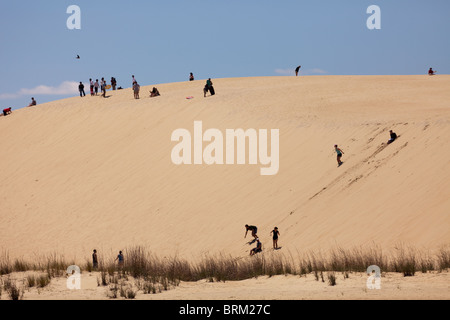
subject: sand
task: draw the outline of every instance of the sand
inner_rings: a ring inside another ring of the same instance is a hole
[[[216,95],[203,97],[204,80],[142,86],[139,100],[134,100],[131,89],[107,92],[107,97],[76,97],[16,110],[9,116],[0,118],[2,165],[0,169],[0,249],[12,258],[36,259],[53,252],[84,263],[95,247],[104,257],[114,257],[118,251],[134,245],[140,245],[161,256],[199,257],[206,254],[229,254],[235,256],[246,256],[250,248],[245,238],[244,224],[256,224],[264,250],[272,247],[271,230],[277,225],[281,234],[279,243],[284,253],[314,250],[326,251],[332,247],[378,246],[388,253],[401,244],[432,251],[450,243],[450,156],[450,76],[413,76],[326,76],[213,79]],[[279,129],[279,170],[276,175],[264,176],[260,174],[261,165],[175,165],[171,159],[172,148],[177,144],[170,139],[174,130],[184,128],[193,133],[194,121],[202,121],[203,129]],[[338,168],[334,148],[335,143],[345,152],[342,166]],[[391,128],[401,137],[386,148]],[[162,95],[151,99],[148,93],[155,85]]]
[[[133,288],[137,293],[136,300],[252,300],[260,301],[277,300],[450,300],[449,272],[433,272],[424,274],[419,272],[414,277],[405,277],[398,273],[383,273],[381,280],[380,289],[368,289],[366,285],[367,275],[360,273],[350,273],[348,279],[341,273],[336,273],[336,286],[330,286],[327,279],[327,273],[324,273],[324,282],[319,278],[317,282],[313,274],[300,277],[291,275],[286,276],[260,277],[241,281],[211,282],[204,280],[193,282],[182,282],[176,287],[172,286],[167,290],[162,289],[155,294],[144,294],[142,290],[138,290],[134,279],[130,277],[123,283],[125,288]],[[67,290],[67,278],[54,278],[47,287],[39,289],[35,287],[24,289],[23,300],[110,300],[110,286],[99,286],[100,273],[94,272],[81,274],[81,288],[77,290]],[[15,273],[9,278],[17,280],[17,285],[21,287],[24,280],[29,273]],[[10,298],[4,291],[1,299],[6,300]],[[125,300],[119,293],[116,299]]]

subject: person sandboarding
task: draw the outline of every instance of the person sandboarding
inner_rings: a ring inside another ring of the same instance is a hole
[[[256,247],[250,250],[250,256],[255,255],[257,253],[262,252],[262,245],[260,241],[259,242],[259,238],[256,238],[257,243]]]
[[[395,141],[398,137],[396,133],[391,130],[390,131],[390,138],[387,143],[388,144],[390,144]]]
[[[341,158],[344,153],[339,147],[338,149],[338,145],[335,145],[335,150],[337,154],[337,158],[338,166],[340,166],[344,163],[341,160]]]

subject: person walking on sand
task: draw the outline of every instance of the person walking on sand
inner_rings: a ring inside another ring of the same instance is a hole
[[[387,143],[387,144],[391,144],[393,142],[397,139],[397,134],[391,130],[390,131],[390,138]]]
[[[250,256],[255,255],[257,253],[261,252],[262,250],[262,245],[260,241],[259,242],[259,238],[256,238],[257,243],[256,247],[250,250]]]
[[[113,261],[118,261],[118,266],[120,269],[123,268],[124,262],[124,257],[122,251],[119,251],[119,253],[115,260]]]
[[[82,82],[80,82],[79,87],[80,97],[84,97],[85,96],[84,85]]]
[[[189,77],[189,81],[194,81],[194,76],[192,72],[191,72]]]
[[[342,165],[343,161],[342,163],[341,158],[344,153],[339,147],[338,149],[338,145],[335,145],[335,150],[337,154],[337,158],[338,166]]]
[[[278,249],[278,243],[277,245],[278,240],[278,237],[280,234],[277,227],[275,227],[274,230],[272,230],[270,234],[274,233],[273,234],[273,247],[274,249]]]
[[[98,95],[99,83],[97,78],[95,83],[94,84],[95,94],[96,96]]]
[[[297,77],[299,72],[299,71],[301,67],[302,66],[299,66],[295,69],[295,73]]]
[[[97,250],[95,249],[94,248],[92,256],[93,262],[93,269],[97,269],[98,267],[98,261]]]
[[[257,227],[252,225],[253,226],[249,226],[248,224],[245,225],[246,231],[244,238],[246,238],[248,231],[251,230],[252,234],[252,235],[255,239],[259,238],[257,236]]]

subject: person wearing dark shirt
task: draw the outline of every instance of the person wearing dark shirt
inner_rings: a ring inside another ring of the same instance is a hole
[[[295,73],[297,77],[299,72],[299,71],[301,67],[302,66],[299,66],[295,69]]]
[[[80,82],[79,87],[80,97],[86,96],[85,95],[84,86],[82,82]]]
[[[251,256],[257,253],[262,251],[262,245],[260,241],[259,242],[259,238],[256,238],[257,244],[257,246],[250,251],[250,254]]]
[[[246,231],[244,238],[246,238],[248,231],[251,230],[252,234],[252,235],[256,240],[257,238],[257,227],[255,226],[250,226],[247,224],[245,225]]]
[[[94,248],[92,256],[93,262],[93,268],[96,269],[98,268],[98,261],[97,252]]]
[[[119,255],[116,257],[115,261],[119,260],[118,261],[118,267],[121,268],[123,267],[124,263],[124,257],[122,251],[119,251]]]
[[[391,136],[390,140],[388,140],[387,144],[391,144],[393,142],[397,139],[397,137],[396,133],[391,130],[390,131],[390,138]]]
[[[274,230],[271,231],[271,235],[273,232],[273,247],[274,249],[278,249],[278,243],[277,245],[278,237],[280,234],[277,227],[275,227]]]
[[[32,99],[31,103],[27,106],[29,107],[36,106],[37,104],[36,99],[35,101],[34,97],[30,98]]]

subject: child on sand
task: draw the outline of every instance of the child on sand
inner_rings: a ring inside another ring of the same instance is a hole
[[[339,147],[338,149],[338,145],[335,145],[335,150],[337,154],[337,158],[338,166],[342,165],[343,161],[342,163],[341,158],[344,153]]]
[[[277,227],[275,227],[274,230],[272,230],[270,234],[274,233],[273,234],[273,247],[274,249],[278,249],[278,243],[277,245],[278,237],[280,234]]]
[[[250,256],[251,256],[257,253],[262,251],[262,245],[260,241],[259,242],[259,238],[256,238],[257,244],[257,246],[250,251]]]
[[[246,238],[248,231],[250,230],[252,231],[252,235],[256,240],[257,238],[257,227],[255,226],[250,226],[247,224],[245,225],[246,231],[244,238]]]
[[[436,70],[435,72],[431,67],[428,72],[428,75],[435,75],[436,74]]]

